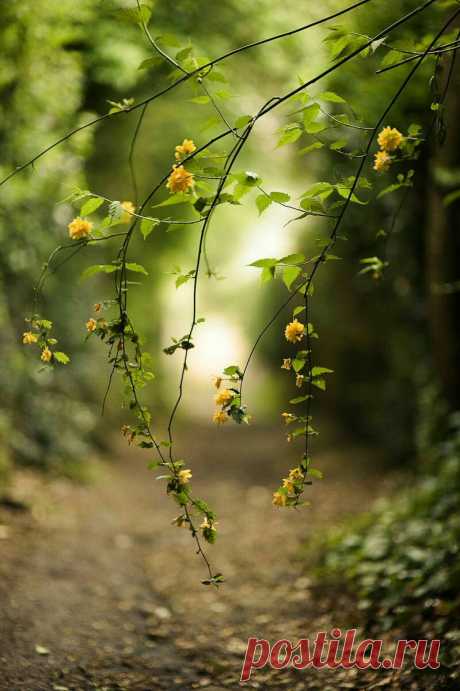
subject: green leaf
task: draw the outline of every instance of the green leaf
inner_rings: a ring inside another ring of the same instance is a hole
[[[261,276],[261,281],[264,283],[274,279],[275,275],[275,266],[269,266],[271,267],[267,267],[263,268]]]
[[[278,261],[278,263],[289,264],[300,264],[304,262],[306,258],[304,254],[300,253],[296,253],[294,254],[288,255],[282,258]]]
[[[324,144],[325,143],[317,141],[303,148],[299,151],[299,155],[301,155],[309,153],[315,150],[323,148]]]
[[[354,192],[350,195],[350,188],[340,184],[336,186],[338,194],[345,199],[348,199],[350,196],[350,201],[361,205],[365,205],[368,203],[359,199]]]
[[[310,125],[315,121],[318,116],[320,112],[320,108],[319,104],[315,103],[308,106],[304,109],[303,114],[303,118],[304,126],[306,127]]]
[[[444,197],[443,202],[444,206],[448,206],[454,202],[459,198],[460,198],[460,190],[456,190],[452,192],[451,192]]]
[[[334,370],[327,368],[318,366],[314,366],[312,369],[312,376],[315,377],[324,374],[334,373]]]
[[[317,134],[323,131],[327,128],[327,125],[324,123],[317,122],[313,122],[305,126],[305,129],[308,134]]]
[[[259,216],[271,205],[272,201],[272,199],[268,196],[264,194],[262,194],[256,197],[256,205],[259,212]]]
[[[173,205],[187,203],[191,203],[194,199],[184,193],[176,193],[178,194],[173,194],[158,204],[153,205],[154,208]]]
[[[238,129],[244,127],[250,122],[252,121],[252,116],[246,115],[244,115],[237,118],[234,123],[234,128]]]
[[[82,216],[87,216],[93,213],[103,204],[105,200],[100,197],[92,197],[84,203],[81,208],[80,212]]]
[[[160,224],[160,220],[152,219],[145,218],[141,220],[140,227],[141,234],[143,235],[144,239],[146,239],[154,229],[156,227]]]
[[[141,273],[145,275],[149,275],[146,269],[141,265],[137,263],[126,263],[125,265],[126,269],[137,273]]]
[[[100,264],[94,265],[88,267],[82,272],[81,276],[81,280],[85,280],[90,277],[96,274],[100,273],[104,273],[108,274],[116,271],[119,269],[119,265],[110,264]]]
[[[294,317],[305,311],[306,307],[304,306],[298,306],[294,308],[293,313],[293,317]]]
[[[319,99],[325,101],[336,103],[346,103],[345,99],[333,92],[328,91],[320,93],[317,97]]]
[[[294,266],[289,266],[283,269],[283,281],[288,289],[290,289],[292,284],[301,272],[301,268]]]
[[[288,144],[293,143],[299,139],[302,134],[302,130],[298,124],[294,126],[288,126],[288,128],[285,128],[277,144],[277,148],[281,147]]]
[[[208,96],[202,95],[204,96],[198,96],[191,99],[191,102],[196,104],[203,105],[207,104],[210,102],[210,98]]]
[[[273,202],[280,203],[285,203],[289,202],[291,198],[289,194],[283,192],[279,192],[275,191],[270,193],[270,198]]]
[[[317,479],[323,479],[323,474],[320,470],[313,468],[310,467],[308,470],[307,474]]]
[[[330,149],[333,150],[339,150],[343,148],[347,144],[347,140],[345,139],[340,139],[330,144]]]
[[[316,379],[311,381],[312,385],[323,391],[326,391],[326,381],[323,379]]]
[[[292,399],[289,401],[290,404],[295,405],[303,402],[309,398],[311,396],[307,395],[303,395]]]
[[[277,265],[278,261],[276,258],[264,258],[255,261],[248,265],[258,268],[265,268],[274,267]]]
[[[62,364],[67,365],[70,361],[70,357],[66,354],[64,352],[58,351],[54,351],[53,354],[54,359],[61,363]]]

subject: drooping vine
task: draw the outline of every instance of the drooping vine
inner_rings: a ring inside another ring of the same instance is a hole
[[[6,176],[0,186],[84,128],[141,109],[128,152],[134,201],[119,202],[93,190],[75,190],[68,199],[80,210],[68,226],[69,243],[57,247],[48,260],[37,284],[35,305],[22,338],[24,344],[38,347],[43,367],[69,364],[69,356],[56,348],[57,340],[52,334],[53,324],[40,313],[40,299],[47,276],[79,252],[97,243],[120,243],[104,263],[88,266],[82,278],[106,274],[113,278],[111,294],[98,298],[86,323],[87,337],[101,339],[111,368],[103,408],[115,375],[121,376],[124,386],[124,405],[132,417],[123,425],[122,433],[129,443],[148,450],[151,470],[161,469],[166,492],[177,503],[179,513],[172,523],[189,530],[207,570],[206,585],[219,585],[224,577],[212,567],[202,543],[213,543],[217,535],[217,515],[211,507],[192,492],[192,469],[177,454],[174,435],[176,416],[183,398],[191,350],[195,347],[195,335],[203,319],[198,316],[198,290],[204,264],[209,278],[215,276],[207,255],[206,242],[216,208],[226,204],[236,205],[253,194],[260,215],[273,204],[296,214],[289,222],[319,217],[328,227],[327,238],[320,241],[313,257],[299,251],[280,258],[264,257],[251,264],[260,271],[263,284],[280,277],[289,293],[259,334],[243,366],[230,363],[214,381],[215,410],[213,419],[216,424],[250,422],[251,417],[242,392],[250,363],[262,339],[275,322],[292,306],[292,315],[283,330],[287,349],[280,368],[293,377],[297,395],[289,401],[291,410],[281,412],[291,443],[300,437],[304,442],[298,464],[289,471],[273,494],[274,506],[299,508],[304,502],[305,488],[322,473],[312,466],[311,440],[317,433],[311,416],[315,393],[325,390],[330,368],[318,361],[314,344],[318,336],[311,311],[315,280],[322,265],[337,258],[333,255],[349,206],[370,204],[375,189],[378,197],[412,187],[414,168],[399,173],[394,181],[382,188],[378,182],[398,165],[414,161],[426,135],[418,124],[393,126],[389,114],[424,61],[431,56],[436,57],[435,76],[440,54],[456,55],[459,39],[446,33],[460,13],[460,8],[445,20],[421,51],[409,51],[391,46],[388,37],[418,14],[428,11],[438,0],[427,0],[371,37],[333,27],[325,41],[331,52],[331,64],[314,77],[281,95],[271,97],[252,115],[241,115],[231,123],[212,88],[213,80],[226,81],[226,76],[214,67],[234,55],[324,24],[373,1],[362,0],[336,13],[284,33],[246,45],[211,60],[196,57],[192,44],[183,48],[173,57],[149,31],[150,8],[136,0],[133,15],[150,47],[173,69],[173,83],[136,104],[131,99],[111,103],[111,111],[72,131]],[[200,227],[194,265],[190,272],[177,274],[176,287],[192,282],[192,300],[189,327],[183,336],[176,335],[162,350],[166,356],[182,355],[177,394],[163,436],[154,431],[151,412],[142,398],[142,391],[153,379],[151,360],[131,316],[128,297],[133,276],[148,276],[147,268],[130,257],[131,241],[138,230],[146,241],[155,229],[188,224]],[[308,142],[301,150],[304,154],[327,147],[334,154],[359,163],[351,175],[313,184],[294,202],[286,191],[268,191],[258,173],[236,169],[240,155],[260,120],[287,102],[296,104],[296,110],[281,130],[278,145],[285,146],[306,138]],[[196,90],[195,103],[211,106],[224,130],[199,147],[188,131],[171,153],[171,166],[140,204],[135,165],[135,145],[148,106],[189,80]],[[363,125],[341,95],[326,90],[317,94],[306,91],[358,56],[373,58],[377,51],[386,52],[377,74],[409,64],[409,69],[374,125]],[[375,256],[363,258],[361,273],[379,279],[386,269],[387,259]],[[193,217],[162,216],[165,208],[185,205]],[[441,119],[445,93],[430,103],[438,123]],[[231,140],[228,150],[220,150],[221,143]],[[148,211],[159,208],[158,216]],[[335,106],[346,110],[335,113]]]

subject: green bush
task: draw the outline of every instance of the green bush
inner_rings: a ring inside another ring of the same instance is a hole
[[[449,439],[435,448],[428,472],[422,468],[423,477],[411,489],[402,491],[396,496],[380,502],[374,510],[342,528],[329,534],[320,547],[317,567],[322,579],[331,584],[346,584],[358,597],[358,605],[370,626],[374,625],[381,631],[403,625],[406,632],[415,636],[426,630],[441,636],[455,639],[460,632],[456,631],[460,606],[459,588],[460,574],[459,548],[460,544],[460,516],[457,509],[460,504],[460,413],[452,418],[453,427]]]

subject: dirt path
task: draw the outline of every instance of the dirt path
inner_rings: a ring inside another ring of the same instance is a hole
[[[339,593],[334,612],[316,596],[298,556],[299,542],[349,513],[367,508],[376,494],[378,467],[370,455],[336,447],[322,452],[316,463],[326,472],[326,479],[311,488],[312,507],[297,513],[271,508],[270,493],[293,462],[295,450],[287,449],[282,437],[259,430],[202,430],[195,431],[183,442],[190,448],[196,494],[207,499],[219,514],[220,540],[211,550],[212,560],[228,581],[219,591],[202,586],[203,567],[194,553],[188,532],[169,525],[177,512],[145,467],[145,456],[123,450],[123,460],[106,467],[98,482],[90,487],[77,487],[61,480],[35,490],[30,478],[23,479],[22,491],[34,497],[32,514],[1,513],[0,523],[6,526],[0,546],[3,556],[0,566],[0,689],[10,691],[86,690],[237,689],[246,639],[251,635],[270,639],[312,637],[318,631],[348,624]],[[369,688],[383,676],[359,678],[351,671],[341,681],[330,673],[260,671],[251,678],[253,689],[306,689]]]

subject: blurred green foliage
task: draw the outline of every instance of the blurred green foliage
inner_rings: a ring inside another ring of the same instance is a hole
[[[458,647],[458,618],[460,610],[458,587],[460,575],[460,564],[458,556],[460,541],[460,519],[457,509],[460,499],[460,419],[458,414],[451,417],[448,438],[432,449],[429,467],[422,466],[423,479],[390,500],[383,500],[369,513],[363,515],[321,539],[317,572],[321,582],[350,587],[358,596],[357,605],[368,623],[380,631],[402,626],[408,637],[420,637],[429,630],[432,636],[445,638]]]
[[[12,454],[20,461],[55,469],[88,455],[91,443],[97,442],[96,417],[107,374],[99,366],[101,351],[84,345],[84,324],[103,283],[93,278],[89,285],[77,282],[81,270],[90,263],[110,261],[110,253],[94,248],[68,262],[46,285],[44,311],[55,323],[64,350],[72,355],[72,365],[50,378],[38,373],[30,352],[19,347],[25,307],[33,304],[32,290],[41,265],[55,245],[65,240],[65,228],[73,212],[68,204],[55,205],[76,185],[117,200],[134,198],[127,161],[138,113],[123,115],[70,139],[1,189],[0,234],[4,249],[0,262],[1,355],[8,365],[0,374],[3,396],[0,406],[3,458]],[[312,318],[320,334],[318,358],[336,372],[320,407],[353,434],[384,446],[394,460],[410,456],[415,422],[414,397],[421,373],[429,366],[424,287],[424,241],[420,230],[425,210],[421,198],[426,170],[424,157],[418,163],[416,188],[405,203],[398,232],[388,247],[390,267],[379,284],[359,275],[361,258],[378,254],[383,240],[375,236],[382,227],[388,228],[403,190],[372,205],[352,208],[345,229],[349,239],[337,248],[344,261],[329,263],[315,287]],[[1,6],[0,109],[1,173],[7,173],[72,128],[109,109],[107,101],[133,97],[138,101],[169,82],[168,69],[156,59],[137,69],[151,55],[145,37],[123,8],[134,7],[135,2],[49,2],[28,0]],[[330,36],[340,35],[340,27],[370,35],[414,5],[405,0],[396,9],[388,4],[338,20],[332,26],[283,40],[234,57],[221,66],[234,93],[222,105],[230,118],[254,112],[267,97],[285,91],[329,62]],[[248,5],[237,0],[215,7],[204,1],[179,0],[174,9],[164,0],[155,3],[150,29],[174,55],[193,40],[197,56],[213,57],[237,46],[292,27],[344,5],[332,0],[299,19],[298,3],[278,5],[261,0]],[[134,155],[141,198],[169,167],[174,146],[187,135],[201,144],[220,128],[211,107],[189,102],[197,93],[188,85],[148,108]],[[316,150],[299,156],[300,143],[275,150],[285,115],[261,127],[238,169],[255,169],[273,190],[301,192],[317,180],[337,179],[350,174],[350,162],[337,151]],[[153,349],[160,350],[165,310],[157,307],[176,279],[168,275],[179,262],[183,273],[188,272],[194,234],[183,229],[172,232],[153,232],[146,243],[139,233],[133,248],[133,260],[141,255],[152,279],[133,296],[134,314]],[[356,59],[321,86],[347,100],[365,124],[373,124],[396,87],[398,70],[376,77],[368,60]],[[222,250],[229,256],[250,231],[257,212],[254,195],[244,205],[219,217],[219,231],[210,240],[211,257]],[[390,123],[405,131],[411,122],[429,123],[429,81],[432,66],[421,69],[406,99],[393,110]],[[253,338],[286,292],[279,284],[245,294],[247,338]],[[290,237],[290,251],[310,252],[313,238],[322,233],[321,225],[309,223],[289,235],[293,226],[281,227],[278,233]],[[262,342],[259,361],[278,370],[284,347],[281,324]],[[398,38],[402,45],[417,48],[428,41],[433,28],[417,18]],[[240,314],[240,296],[231,275],[222,312]],[[157,404],[171,395],[161,366],[154,357],[154,367],[159,369],[155,393]],[[267,384],[276,411],[280,391]],[[332,112],[340,112],[340,102],[326,103]],[[273,205],[264,211],[264,218],[273,212]],[[373,95],[363,103],[362,92]]]

